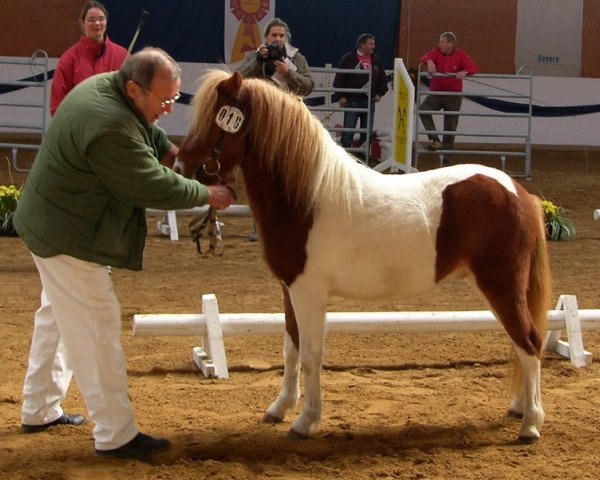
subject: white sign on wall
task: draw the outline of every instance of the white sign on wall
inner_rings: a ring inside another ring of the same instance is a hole
[[[548,76],[577,77],[581,76],[581,56],[583,9],[583,0],[519,0],[517,8],[517,19],[515,61],[515,72],[521,65],[526,64],[531,66],[535,75]]]

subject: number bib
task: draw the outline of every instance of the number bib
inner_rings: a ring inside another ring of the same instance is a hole
[[[244,119],[244,115],[238,108],[231,106],[225,105],[220,108],[217,114],[215,120],[217,125],[227,132],[230,133],[234,133],[238,131],[243,123]]]

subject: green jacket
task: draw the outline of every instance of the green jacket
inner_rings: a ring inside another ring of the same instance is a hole
[[[155,125],[149,125],[126,94],[120,71],[94,76],[83,82],[69,93],[52,119],[25,185],[13,221],[17,232],[33,253],[44,258],[64,254],[86,261],[136,270],[142,269],[142,255],[147,231],[144,208],[169,209],[190,208],[207,203],[208,193],[206,186],[178,175],[159,163],[172,145],[163,129]]]

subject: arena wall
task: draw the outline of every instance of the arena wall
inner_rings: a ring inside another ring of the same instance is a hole
[[[458,35],[460,45],[468,51],[486,73],[514,73],[514,55],[516,30],[517,0],[482,1],[478,0],[402,0],[396,52],[397,56],[404,59],[408,67],[417,66],[419,55],[434,47],[441,31],[452,30]],[[38,49],[44,49],[50,57],[57,57],[80,36],[76,20],[83,0],[54,0],[50,9],[48,1],[36,0],[0,0],[0,56],[28,56]],[[600,78],[600,57],[597,53],[600,42],[600,2],[596,0],[584,0],[582,51],[582,77]],[[132,37],[136,26],[134,21],[131,32]],[[109,12],[115,17],[119,12]],[[328,24],[327,29],[336,28]]]
[[[402,0],[400,24],[397,29],[396,56],[403,59],[409,68],[418,66],[418,56],[435,46],[440,31],[451,30],[457,33],[460,46],[468,50],[480,66],[483,73],[514,73],[514,59],[517,7],[518,0],[500,0],[492,2],[483,2],[475,0]],[[56,0],[50,9],[48,3],[37,0],[0,0],[0,56],[13,56],[28,57],[37,49],[44,49],[50,57],[49,67],[53,69],[60,54],[77,40],[80,34],[77,19],[83,0]],[[600,0],[584,0],[582,55],[582,78],[535,77],[533,104],[549,106],[600,105],[600,56],[596,55],[600,37]],[[599,145],[600,113],[551,118],[534,118],[532,126],[532,143],[547,145]],[[163,117],[161,124],[169,134],[176,136],[186,134],[190,107],[178,104],[171,115]],[[390,132],[394,110],[393,95],[387,94],[376,109],[375,128],[380,132]],[[183,61],[182,92],[193,93],[198,77],[209,64]],[[131,13],[142,3],[129,4],[128,27],[122,29],[123,44],[127,45],[133,35],[139,17]],[[149,25],[143,28],[147,35],[140,35],[139,46],[155,43],[156,39]],[[468,131],[477,127],[479,123],[466,116],[461,119],[461,130]],[[4,107],[0,112],[0,122],[15,123],[14,113]],[[467,100],[462,108],[466,111],[482,109]],[[178,0],[168,4],[174,7],[187,5],[193,0]],[[342,124],[339,112],[328,119],[335,124]],[[15,99],[28,95],[27,91],[12,93]],[[462,138],[458,135],[457,142],[471,142],[472,138]],[[501,125],[486,124],[486,128],[503,129]],[[29,118],[19,118],[19,123],[31,123]],[[111,12],[114,24],[119,13]],[[474,82],[470,82],[465,91],[470,91]],[[26,116],[37,112],[25,112]],[[0,66],[0,76],[4,73]],[[317,83],[322,81],[316,76]]]
[[[480,66],[482,72],[488,73],[515,74],[514,59],[517,20],[517,0],[480,1],[476,0],[402,0],[401,17],[397,47],[397,56],[404,59],[408,67],[417,67],[420,55],[436,46],[439,33],[452,30],[458,36],[459,46],[467,50]],[[596,0],[584,0],[582,42],[581,77],[600,78],[600,57],[597,53],[600,41],[600,2]],[[560,32],[555,33],[560,36]]]

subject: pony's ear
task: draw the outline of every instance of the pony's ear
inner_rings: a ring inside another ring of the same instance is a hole
[[[235,71],[230,78],[221,82],[218,86],[218,90],[221,95],[226,96],[232,98],[236,98],[238,95],[241,87],[242,81],[242,77],[239,72]]]

